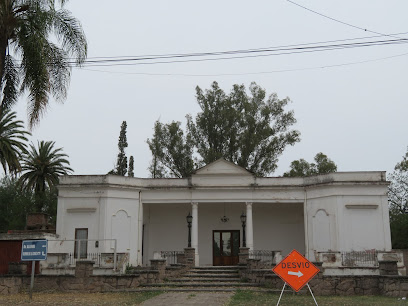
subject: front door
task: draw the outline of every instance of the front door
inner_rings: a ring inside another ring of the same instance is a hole
[[[213,230],[213,266],[224,266],[237,265],[239,261],[238,252],[239,254],[240,240],[240,230]]]

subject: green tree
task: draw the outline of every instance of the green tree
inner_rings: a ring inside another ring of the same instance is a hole
[[[23,156],[22,169],[23,174],[19,177],[19,182],[23,189],[24,190],[32,190],[34,193],[36,205],[36,212],[44,212],[44,199],[46,196],[47,191],[54,189],[58,183],[60,175],[66,175],[74,171],[69,166],[68,155],[62,152],[62,148],[55,148],[55,142],[51,141],[42,141],[38,143],[38,150],[32,143],[30,147],[31,150]]]
[[[167,125],[156,121],[154,137],[148,142],[153,158],[150,170],[166,169],[170,172],[163,174],[179,177],[190,176],[194,169],[201,166],[212,162],[222,157],[260,176],[268,175],[276,169],[278,159],[287,145],[293,145],[300,140],[300,132],[290,129],[296,122],[293,111],[285,111],[285,107],[290,102],[289,97],[281,100],[274,93],[267,98],[265,90],[255,83],[251,83],[248,94],[244,85],[234,85],[230,93],[226,94],[219,86],[217,82],[213,82],[210,89],[203,91],[200,87],[196,87],[196,98],[201,110],[194,118],[187,114],[187,133],[183,132],[178,121]],[[198,157],[193,158],[193,152],[198,152]],[[178,151],[174,149],[177,143]]]
[[[396,164],[395,169],[395,170],[400,171],[408,171],[408,148],[407,151],[403,157],[402,161]]]
[[[152,178],[171,177],[187,177],[194,171],[193,150],[193,143],[190,135],[185,136],[183,131],[180,126],[180,122],[173,122],[169,124],[163,124],[158,121],[155,122],[154,133],[152,140],[148,139],[147,142],[154,158],[149,168]]]
[[[335,172],[337,171],[337,165],[330,159],[324,154],[320,152],[314,157],[315,163],[310,163],[303,159],[292,161],[290,167],[290,171],[284,173],[283,176],[286,177],[302,177],[320,174],[325,174]]]
[[[56,5],[56,0],[2,0],[0,4],[0,84],[2,96],[0,108],[9,109],[17,100],[18,96],[21,92],[28,91],[29,102],[28,107],[29,124],[30,128],[37,123],[48,106],[50,95],[61,101],[66,97],[67,89],[69,82],[72,64],[80,64],[85,60],[87,52],[87,42],[79,21],[72,16],[63,6],[66,0],[59,0],[61,5]],[[70,61],[71,56],[75,58],[74,62]]]
[[[35,211],[35,207],[40,205],[35,203],[36,198],[32,190],[21,190],[17,178],[8,176],[6,176],[0,180],[0,232],[6,232],[9,230],[21,230],[25,229],[27,214]],[[46,191],[44,195],[41,199],[43,208],[42,212],[47,213],[50,218],[49,223],[54,224],[55,226],[57,209],[57,188],[53,188]]]
[[[7,168],[10,173],[15,174],[21,170],[20,160],[22,155],[26,150],[26,146],[25,141],[27,141],[26,135],[30,134],[22,128],[24,128],[23,122],[19,120],[16,120],[16,113],[8,110],[0,110],[0,162],[2,165],[4,171],[7,175]]]
[[[129,163],[128,172],[128,176],[130,177],[134,177],[134,157],[132,156],[130,156]]]
[[[118,146],[119,152],[117,158],[116,166],[115,169],[111,170],[108,174],[113,174],[123,176],[125,176],[127,172],[128,165],[127,161],[127,157],[125,153],[125,150],[128,146],[126,132],[127,134],[127,125],[126,121],[123,121],[121,125],[120,133],[118,142]]]
[[[31,191],[22,190],[18,187],[16,179],[12,177],[5,176],[0,182],[0,232],[6,232],[11,229],[19,230],[23,230],[25,226],[26,222],[26,217],[27,213],[32,212],[34,208],[34,203],[33,196]]]
[[[392,245],[393,248],[397,248],[404,249],[408,248],[408,239],[407,235],[408,231],[408,169],[407,165],[408,149],[407,152],[403,157],[402,161],[396,164],[394,172],[389,175],[387,179],[391,182],[388,188],[388,199],[390,211],[390,222]]]

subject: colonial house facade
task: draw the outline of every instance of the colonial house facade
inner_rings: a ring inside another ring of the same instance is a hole
[[[115,247],[116,252],[127,254],[129,263],[135,266],[147,265],[160,251],[181,251],[190,244],[195,250],[196,265],[232,265],[237,263],[239,250],[244,244],[251,250],[278,251],[283,257],[295,248],[313,262],[318,259],[319,253],[332,252],[366,251],[373,250],[385,252],[391,251],[391,245],[385,172],[340,172],[303,178],[271,177],[258,177],[230,162],[220,159],[198,170],[190,178],[143,179],[109,175],[81,176],[65,176],[60,179],[56,231],[59,241],[49,242],[49,248],[55,252],[78,252],[77,248],[81,248],[80,254],[95,252],[110,254]],[[62,243],[75,239],[88,239],[83,243]]]

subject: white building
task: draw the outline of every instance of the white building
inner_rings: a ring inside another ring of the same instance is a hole
[[[340,172],[303,178],[269,177],[261,178],[227,161],[220,159],[198,170],[189,178],[175,179],[144,179],[108,175],[86,176],[65,176],[60,179],[57,222],[57,233],[62,240],[81,238],[91,240],[82,246],[82,252],[112,252],[114,242],[106,239],[117,239],[117,252],[129,253],[129,262],[133,265],[147,265],[157,251],[182,251],[188,244],[188,229],[186,217],[190,212],[192,216],[191,245],[196,251],[196,264],[202,265],[225,264],[234,264],[243,240],[242,226],[240,218],[243,212],[246,216],[246,246],[253,250],[272,250],[281,251],[283,256],[295,249],[304,254],[311,260],[315,260],[317,252],[374,250],[391,252],[391,245],[385,172]],[[73,244],[58,244],[59,252],[73,252]]]

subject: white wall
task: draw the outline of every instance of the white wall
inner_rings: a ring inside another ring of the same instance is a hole
[[[370,250],[374,249],[384,251],[391,251],[391,241],[389,225],[389,218],[385,186],[371,186],[367,185],[358,187],[350,186],[332,186],[320,188],[315,187],[307,192],[306,198],[308,249],[308,259],[315,260],[315,251],[355,251]]]
[[[144,204],[144,244],[143,265],[149,265],[149,259],[153,259],[153,253],[163,251],[181,251],[188,246],[188,230],[186,217],[191,210],[191,204]]]
[[[254,232],[254,250],[275,250],[282,251],[282,255],[285,256],[294,249],[303,254],[305,253],[305,236],[303,210],[303,203],[255,203],[253,206]]]

